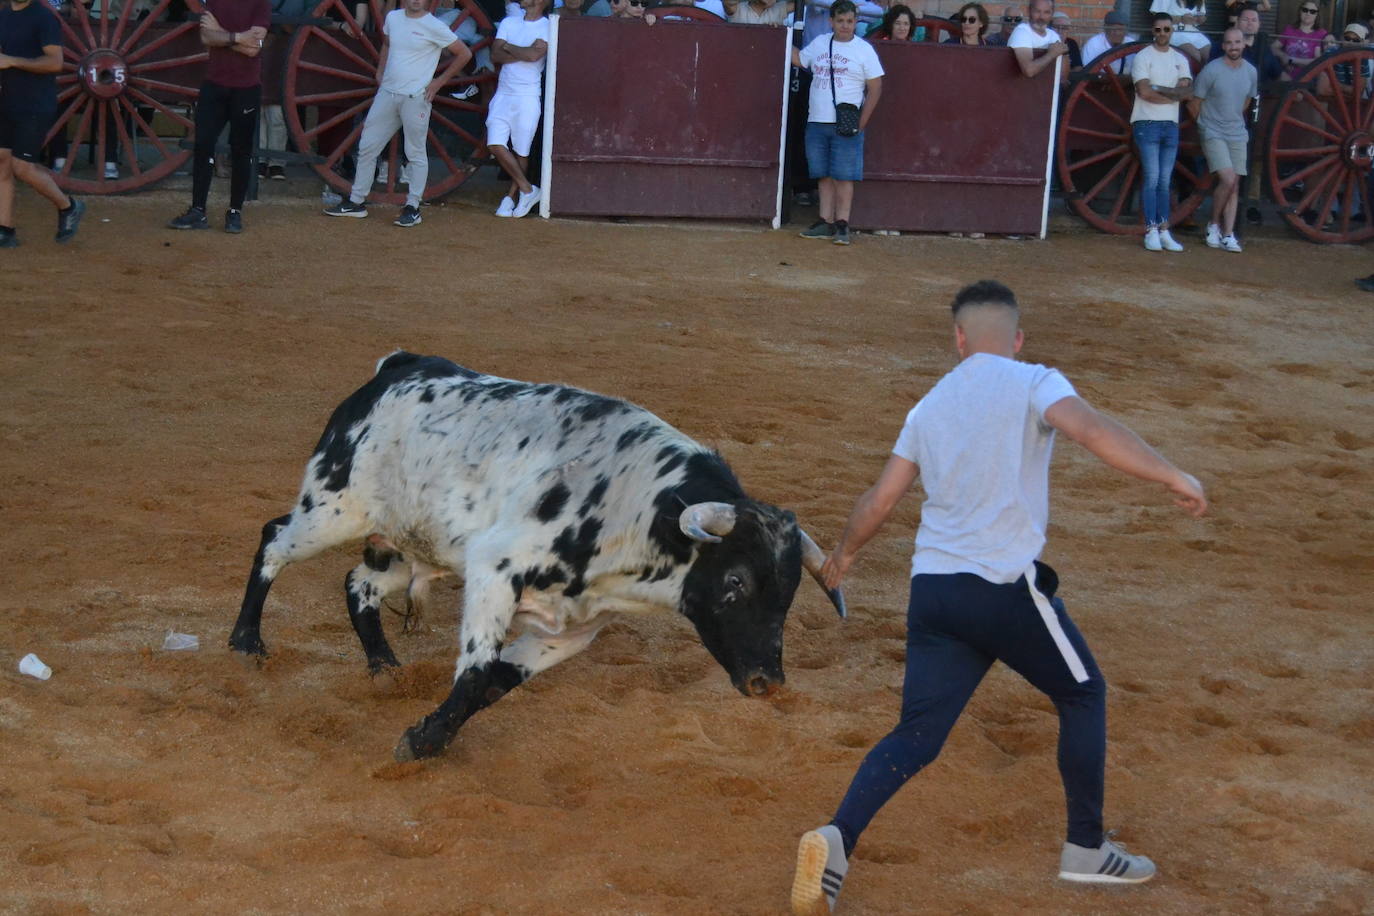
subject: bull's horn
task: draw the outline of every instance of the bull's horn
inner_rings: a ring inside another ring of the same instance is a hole
[[[831,600],[839,616],[843,619],[847,617],[847,609],[842,591],[838,588],[833,589],[827,588],[821,573],[826,557],[820,547],[799,527],[798,529],[802,544],[802,559],[804,567],[815,579]]]
[[[736,522],[736,510],[731,504],[720,502],[704,502],[687,506],[680,515],[679,522],[680,530],[689,537],[700,542],[719,543],[723,536],[730,534]]]

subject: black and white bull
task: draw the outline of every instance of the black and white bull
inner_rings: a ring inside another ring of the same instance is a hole
[[[348,611],[373,673],[398,663],[382,631],[379,609],[387,595],[406,589],[421,592],[431,577],[449,570],[465,579],[458,659],[452,691],[439,708],[405,733],[395,752],[399,760],[429,756],[444,750],[465,720],[523,681],[582,650],[614,615],[676,609],[692,622],[705,646],[744,695],[765,695],[783,682],[782,628],[804,566],[818,580],[824,554],[799,527],[792,513],[748,498],[723,459],[647,411],[627,402],[560,385],[519,382],[480,374],[442,359],[397,352],[378,362],[376,375],[335,410],[309,463],[292,513],[266,523],[229,646],[244,653],[266,654],[260,631],[262,608],[271,584],[286,565],[351,540],[367,537],[364,559],[344,580]],[[836,590],[829,595],[843,617],[843,596]]]

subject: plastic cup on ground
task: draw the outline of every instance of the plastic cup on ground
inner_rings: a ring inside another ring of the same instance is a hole
[[[21,673],[42,680],[48,680],[52,674],[51,668],[45,664],[33,653],[28,653],[19,663],[18,668]]]
[[[194,635],[168,631],[163,644],[162,649],[170,651],[198,650],[198,637]]]

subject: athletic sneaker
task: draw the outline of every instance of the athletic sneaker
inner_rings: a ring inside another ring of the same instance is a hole
[[[1184,246],[1174,240],[1170,232],[1167,228],[1160,228],[1158,231],[1158,239],[1161,246],[1164,250],[1172,252],[1180,252],[1184,250]]]
[[[389,177],[389,162],[382,162],[376,166],[375,183],[385,185]]]
[[[64,243],[70,240],[75,236],[81,220],[86,210],[86,206],[83,201],[74,197],[69,197],[71,204],[67,210],[58,212],[58,228],[54,239],[59,243]]]
[[[1061,853],[1060,878],[1071,882],[1115,884],[1144,882],[1152,878],[1156,872],[1155,864],[1146,857],[1129,854],[1119,844],[1105,838],[1100,847],[1093,849],[1066,842]]]
[[[1222,245],[1222,237],[1219,226],[1213,223],[1209,223],[1206,232],[1206,245],[1211,248],[1220,248]]]
[[[515,201],[507,195],[502,200],[495,212],[495,216],[500,217],[512,217],[514,212]]]
[[[422,220],[419,208],[415,206],[411,206],[407,205],[402,208],[398,217],[394,221],[394,225],[402,227],[412,227],[420,224]]]
[[[193,230],[208,229],[208,219],[205,210],[192,206],[184,214],[173,219],[167,224],[168,228],[180,230]]]
[[[368,214],[366,203],[353,203],[350,198],[345,198],[338,204],[324,210],[325,215],[340,217],[366,218]]]
[[[64,157],[57,157],[53,160],[52,171],[57,172],[61,172],[66,167],[67,159]]]
[[[835,224],[819,220],[798,234],[803,238],[826,239],[834,239],[836,232]]]
[[[851,241],[849,228],[847,224],[842,225],[837,222],[835,232],[831,243],[838,245],[849,245]]]
[[[1148,228],[1144,238],[1144,246],[1146,250],[1153,251],[1161,251],[1162,249],[1159,230],[1153,226]]]
[[[803,834],[799,845],[796,868],[791,894],[791,905],[794,916],[828,916],[833,912],[848,867],[839,830],[832,824]]]
[[[106,162],[104,165],[104,178],[108,180],[117,180],[119,177],[119,171],[118,164],[113,162]]]
[[[1221,247],[1226,251],[1236,253],[1242,253],[1242,248],[1239,242],[1234,235],[1230,235],[1221,239]]]
[[[270,180],[279,181],[285,181],[287,177],[285,167],[281,165],[269,165],[267,169],[267,176]]]
[[[540,187],[532,185],[530,192],[521,192],[518,200],[511,215],[515,218],[521,218],[528,214],[531,210],[539,201],[541,197]]]
[[[224,230],[226,233],[237,234],[243,232],[242,214],[240,210],[232,209],[226,210],[224,221]]]

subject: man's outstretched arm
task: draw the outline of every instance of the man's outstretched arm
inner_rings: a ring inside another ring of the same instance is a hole
[[[843,534],[822,567],[822,576],[828,589],[838,588],[861,547],[877,533],[918,475],[919,469],[917,464],[892,454],[877,482],[857,500],[848,520]]]
[[[1138,478],[1163,484],[1175,495],[1175,503],[1194,517],[1204,515],[1208,505],[1203,488],[1197,479],[1177,468],[1126,426],[1096,410],[1079,397],[1067,397],[1058,401],[1044,412],[1047,423],[1087,449],[1109,466]]]

